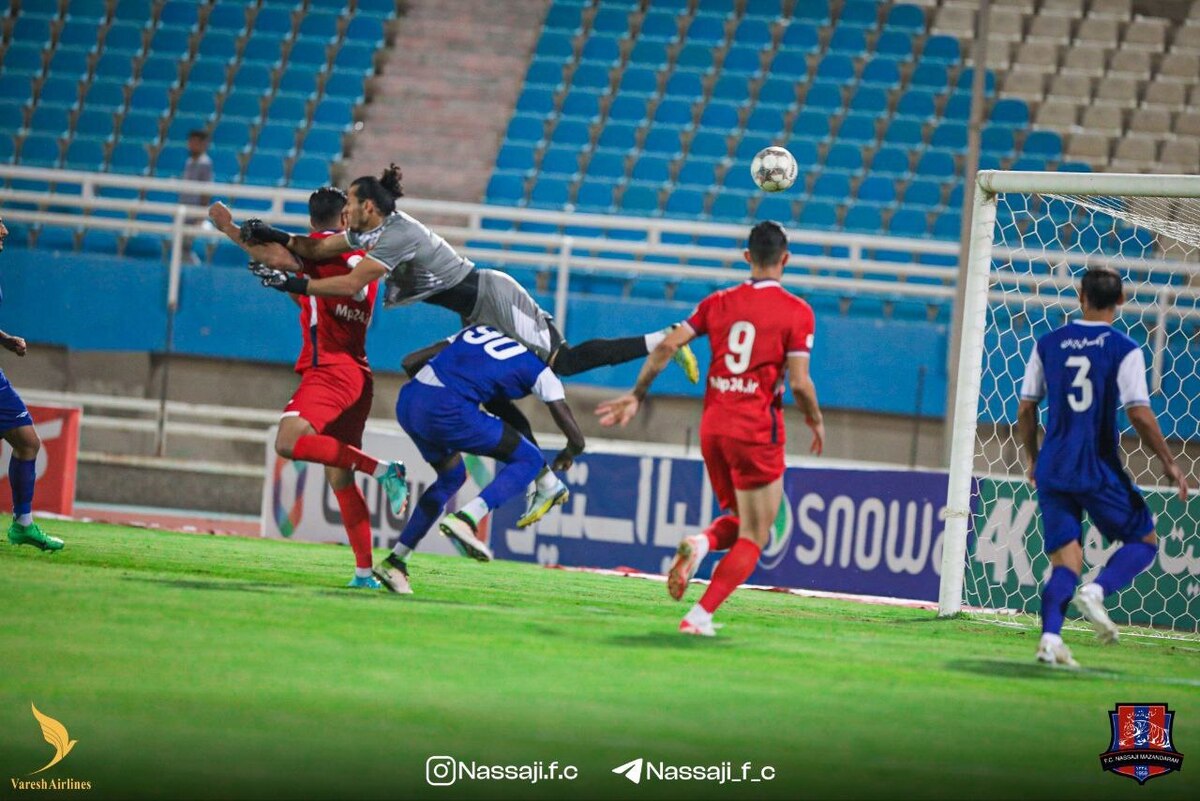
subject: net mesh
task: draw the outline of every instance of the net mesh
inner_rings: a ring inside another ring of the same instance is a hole
[[[1178,463],[1193,480],[1200,475],[1200,222],[1200,199],[1001,194],[998,198],[985,336],[972,494],[972,516],[964,590],[965,605],[979,619],[1036,627],[1041,585],[1049,573],[1035,493],[1024,479],[1023,457],[1015,429],[1021,379],[1036,339],[1078,315],[1076,281],[1090,265],[1115,267],[1125,280],[1126,299],[1115,325],[1141,344],[1148,364],[1152,407]],[[1143,491],[1155,516],[1160,548],[1154,564],[1107,605],[1115,622],[1137,626],[1134,633],[1197,638],[1200,626],[1200,497],[1181,502],[1163,481],[1158,464],[1121,411],[1122,445],[1128,471]],[[1093,580],[1120,542],[1109,542],[1085,519],[1083,582]],[[1068,626],[1084,626],[1071,611]]]

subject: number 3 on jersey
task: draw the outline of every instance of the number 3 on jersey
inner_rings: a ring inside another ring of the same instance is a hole
[[[735,375],[744,373],[750,365],[752,351],[756,335],[756,329],[752,323],[745,321],[738,321],[731,326],[727,345],[729,352],[724,357],[726,366],[730,372]]]
[[[1073,356],[1066,359],[1065,366],[1076,369],[1076,373],[1066,397],[1073,412],[1081,413],[1087,411],[1093,403],[1093,388],[1092,381],[1088,376],[1091,365],[1090,359],[1086,356]],[[1077,388],[1079,392],[1078,396],[1074,393]]]

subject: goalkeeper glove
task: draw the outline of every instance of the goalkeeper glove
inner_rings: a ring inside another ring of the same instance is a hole
[[[240,237],[244,243],[253,245],[258,244],[276,243],[286,247],[292,236],[286,232],[274,228],[259,218],[250,218],[243,223],[240,229]]]
[[[288,273],[268,266],[259,262],[253,261],[248,264],[250,272],[260,279],[263,286],[275,289],[279,291],[302,295],[307,295],[309,279],[304,277]]]

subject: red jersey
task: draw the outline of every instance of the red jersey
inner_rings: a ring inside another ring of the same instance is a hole
[[[378,291],[378,282],[373,282],[354,297],[334,297],[292,296],[300,308],[300,322],[303,338],[303,347],[295,366],[295,371],[301,373],[312,367],[336,364],[356,364],[369,370],[365,349],[365,339]],[[303,273],[310,278],[322,278],[347,274],[363,256],[363,251],[351,251],[322,262],[306,262]],[[310,238],[321,239],[337,234],[336,230],[310,233]]]
[[[815,322],[811,307],[803,300],[786,291],[777,280],[751,281],[714,293],[701,302],[686,322],[697,335],[708,335],[712,352],[700,431],[757,443],[784,443],[785,435],[782,414],[782,403],[788,356],[811,353]]]

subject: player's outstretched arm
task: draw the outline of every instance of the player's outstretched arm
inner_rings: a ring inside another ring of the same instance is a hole
[[[27,348],[27,342],[21,337],[12,335],[0,330],[0,346],[20,357],[26,356]]]
[[[1177,486],[1179,500],[1186,500],[1189,490],[1189,480],[1176,462],[1167,445],[1155,416],[1150,406],[1128,406],[1126,411],[1131,423],[1142,441],[1152,449],[1159,460],[1165,477]]]
[[[347,273],[326,278],[309,280],[305,294],[313,296],[338,297],[356,297],[363,289],[387,274],[387,268],[380,262],[370,257],[364,257]],[[323,240],[310,240],[313,241],[327,241],[334,237],[329,237]]]
[[[242,223],[240,230],[241,242],[252,245],[275,243],[284,247],[302,259],[317,261],[328,260],[354,249],[349,243],[344,232],[319,239],[292,235],[285,231],[274,228],[261,219],[251,218]]]
[[[567,439],[567,446],[558,453],[551,465],[552,470],[559,471],[568,469],[573,463],[574,458],[584,451],[586,443],[582,433],[567,402],[563,399],[546,403],[547,407],[557,426]]]
[[[232,242],[241,248],[255,261],[272,268],[289,272],[302,272],[302,266],[296,256],[280,245],[275,243],[259,244],[249,244],[242,241],[239,228],[233,221],[232,213],[224,203],[217,201],[210,206],[208,215],[215,228],[220,231]]]
[[[625,426],[636,414],[652,383],[671,361],[677,351],[697,337],[690,325],[685,323],[673,328],[666,337],[648,356],[642,367],[634,388],[628,393],[612,400],[600,403],[595,411],[601,425],[606,426],[620,425]]]
[[[825,435],[822,413],[820,409],[815,385],[810,372],[810,358],[806,355],[789,355],[788,360],[789,381],[797,405],[805,416],[805,420],[814,435],[809,451],[816,455],[822,454]]]
[[[1036,488],[1036,483],[1034,475],[1039,452],[1039,432],[1038,401],[1023,399],[1019,402],[1017,417],[1017,435],[1025,454],[1026,460],[1027,478]]]

